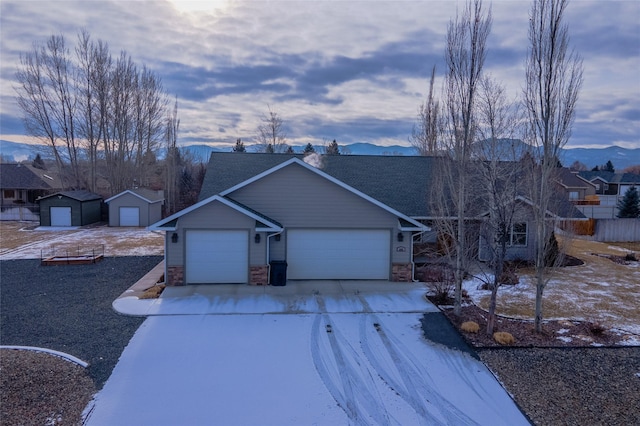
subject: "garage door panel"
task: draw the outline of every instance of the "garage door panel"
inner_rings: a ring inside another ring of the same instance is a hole
[[[288,278],[293,279],[389,279],[390,265],[390,232],[386,230],[289,230],[287,236],[287,246]]]
[[[248,278],[248,231],[196,231],[186,232],[186,255],[185,270],[187,283],[192,284],[219,283],[246,283]]]
[[[51,207],[50,212],[51,226],[72,226],[71,219],[71,207]]]
[[[140,226],[140,211],[139,207],[120,207],[119,211],[120,217],[120,226],[133,226],[137,227]]]

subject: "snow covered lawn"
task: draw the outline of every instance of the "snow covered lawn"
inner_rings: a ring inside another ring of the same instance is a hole
[[[524,425],[528,423],[508,395],[482,363],[468,355],[430,342],[421,337],[420,314],[411,313],[207,315],[154,316],[147,319],[132,338],[104,388],[87,408],[89,425],[211,425],[288,425],[387,424],[392,425],[447,424]]]
[[[55,254],[57,255],[85,253],[95,250],[100,252],[104,249],[104,256],[151,256],[164,254],[164,233],[149,231],[144,228],[122,228],[103,226],[80,228],[75,227],[67,228],[37,227],[37,223],[13,222],[0,222],[0,231],[2,235],[0,246],[0,260],[29,259],[38,259]]]

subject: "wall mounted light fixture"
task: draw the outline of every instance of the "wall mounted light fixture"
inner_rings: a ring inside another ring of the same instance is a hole
[[[174,232],[171,237],[172,244],[173,243],[177,243],[178,241],[178,233]]]
[[[398,232],[397,237],[397,241],[399,242],[403,242],[404,238],[404,236],[402,232]]]
[[[258,244],[260,243],[261,239],[261,235],[256,233],[254,239],[255,243]]]

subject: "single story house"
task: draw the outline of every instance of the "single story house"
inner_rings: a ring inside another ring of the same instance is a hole
[[[432,232],[429,225],[435,218],[430,206],[429,197],[438,157],[382,156],[308,156],[281,154],[213,153],[210,159],[198,203],[152,225],[150,229],[166,231],[165,246],[166,282],[170,285],[217,283],[268,284],[275,264],[279,270],[285,263],[287,279],[353,279],[409,281],[414,277],[414,241]],[[518,256],[532,247],[533,233],[524,219],[513,231],[514,239],[511,249]]]
[[[101,215],[102,197],[89,191],[83,190],[74,190],[70,191],[64,191],[39,198],[40,212],[40,226],[56,226],[60,227],[69,226],[82,226],[101,221]]]
[[[162,207],[164,203],[164,199],[163,190],[155,191],[144,188],[136,188],[134,189],[126,190],[105,200],[109,207],[109,226],[116,227],[133,226],[131,227],[148,226],[158,221],[162,218]]]
[[[62,189],[62,184],[57,173],[36,168],[26,164],[1,163],[0,168],[0,220],[39,220],[39,208],[37,200],[40,197]]]

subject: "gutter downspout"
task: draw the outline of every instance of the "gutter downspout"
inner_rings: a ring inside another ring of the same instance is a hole
[[[271,268],[270,261],[270,238],[277,235],[281,235],[284,231],[284,227],[281,231],[271,234],[267,234],[266,247],[266,259],[268,267],[267,285],[271,285],[270,280],[271,275],[270,272]]]

